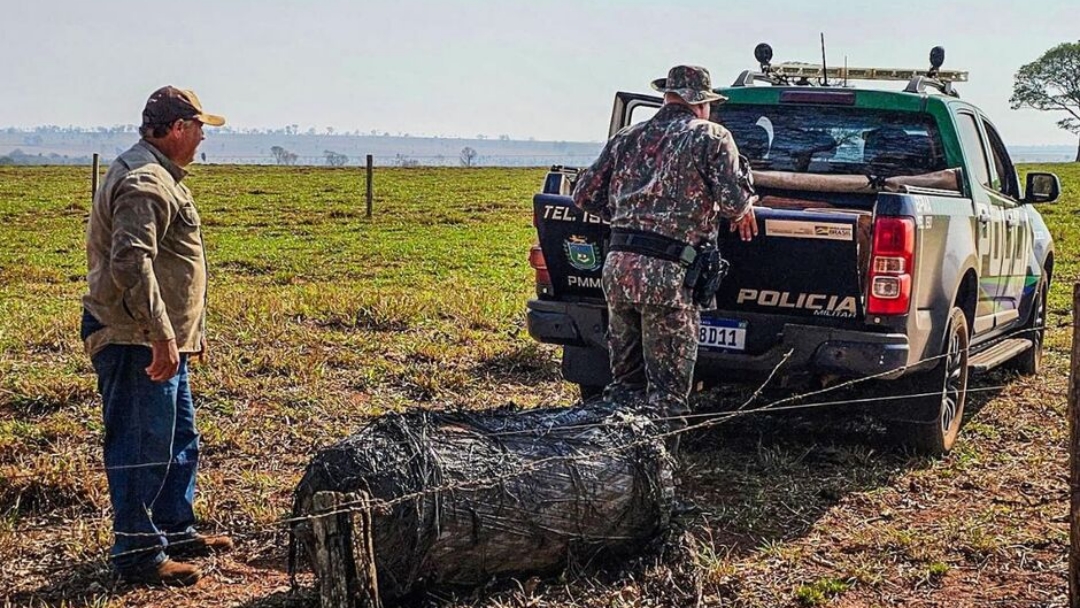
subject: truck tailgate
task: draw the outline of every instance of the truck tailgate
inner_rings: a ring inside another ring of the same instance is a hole
[[[726,313],[759,313],[798,318],[841,321],[860,321],[863,317],[862,282],[869,245],[869,212],[814,209],[804,210],[786,210],[756,208],[759,236],[746,243],[725,229],[721,233],[720,249],[732,266],[717,295],[717,310]],[[600,281],[609,229],[599,218],[584,213],[575,207],[568,196],[539,194],[534,197],[535,222],[556,298],[603,299]]]
[[[736,234],[723,230],[719,249],[731,265],[717,295],[717,311],[773,314],[785,317],[861,321],[863,314],[861,277],[868,247],[870,214],[866,212],[825,210],[784,210],[756,208],[759,236],[748,242],[741,241]]]

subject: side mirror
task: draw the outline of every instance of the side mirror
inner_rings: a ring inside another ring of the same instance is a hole
[[[1025,195],[1023,201],[1025,203],[1046,203],[1056,201],[1060,195],[1061,189],[1059,178],[1055,174],[1038,172],[1027,173],[1026,182]]]

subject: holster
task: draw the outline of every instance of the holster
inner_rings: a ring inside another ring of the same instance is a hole
[[[684,286],[693,289],[693,299],[698,306],[705,307],[711,306],[715,296],[729,268],[729,262],[721,257],[718,248],[710,243],[698,247],[698,254],[693,263],[688,269]]]
[[[686,269],[683,286],[693,291],[693,300],[698,306],[706,307],[710,305],[728,269],[729,263],[722,258],[716,246],[710,243],[695,247],[675,239],[649,232],[621,229],[612,229],[609,251],[624,251],[657,258],[678,263]]]

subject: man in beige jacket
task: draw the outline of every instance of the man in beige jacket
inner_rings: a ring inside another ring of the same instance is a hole
[[[89,294],[83,298],[82,338],[93,363],[104,404],[104,457],[114,513],[112,563],[123,582],[175,585],[192,585],[202,576],[199,567],[178,560],[232,549],[230,538],[196,534],[193,503],[199,444],[188,377],[188,357],[205,351],[205,311],[207,274],[199,216],[190,191],[182,181],[203,137],[203,125],[221,126],[225,119],[204,112],[195,93],[169,86],[154,92],[146,103],[140,132],[142,139],[113,162],[93,203],[87,234]]]

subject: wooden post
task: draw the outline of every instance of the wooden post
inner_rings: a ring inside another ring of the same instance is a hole
[[[352,526],[352,548],[357,580],[357,588],[353,591],[361,608],[382,608],[381,599],[379,594],[373,540],[373,532],[372,513],[370,509],[357,509],[352,512],[351,522]],[[354,504],[362,502],[369,503],[371,499],[366,492],[357,492],[347,495],[348,500]]]
[[[100,162],[100,157],[99,153],[93,153],[92,162],[92,186],[91,199],[95,196],[98,189],[99,182]]]
[[[315,568],[321,608],[358,608],[352,591],[356,575],[350,529],[350,519],[348,511],[326,515],[321,514],[337,511],[340,505],[345,502],[343,495],[336,492],[318,492],[313,495],[311,523],[315,541]]]
[[[373,186],[372,182],[373,176],[373,155],[369,154],[366,157],[366,217],[371,219],[373,208]]]
[[[1080,397],[1080,283],[1075,283],[1073,295],[1073,330],[1068,401],[1069,444],[1070,466],[1070,541],[1069,564],[1069,595],[1071,608],[1080,608],[1080,405],[1078,401]]]

